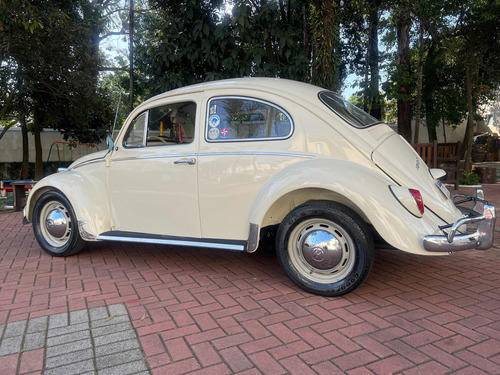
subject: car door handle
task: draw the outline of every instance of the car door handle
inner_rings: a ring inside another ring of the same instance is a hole
[[[174,164],[187,164],[192,165],[196,164],[196,159],[194,158],[189,158],[187,159],[182,159],[174,161]]]

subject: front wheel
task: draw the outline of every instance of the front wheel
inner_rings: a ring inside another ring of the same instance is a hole
[[[287,215],[280,226],[278,231],[276,245],[278,258],[283,269],[293,282],[306,291],[323,296],[339,296],[350,292],[357,288],[369,274],[374,261],[374,242],[369,229],[362,219],[354,212],[345,206],[331,202],[315,202],[298,207]]]
[[[35,237],[37,241],[44,251],[50,255],[60,257],[69,256],[77,253],[83,249],[85,244],[79,233],[77,220],[72,207],[67,198],[61,193],[57,191],[50,191],[45,193],[39,198],[35,204],[33,214],[33,226]]]

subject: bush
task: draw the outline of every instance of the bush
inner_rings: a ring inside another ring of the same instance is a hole
[[[464,172],[461,178],[460,179],[460,184],[463,185],[477,185],[480,183],[480,179],[479,175],[474,172]]]

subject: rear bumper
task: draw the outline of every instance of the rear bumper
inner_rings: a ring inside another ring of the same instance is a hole
[[[485,250],[490,248],[493,244],[496,215],[495,208],[484,200],[484,192],[480,189],[476,189],[474,196],[456,195],[453,197],[454,203],[456,198],[466,198],[456,203],[456,205],[469,201],[474,203],[470,209],[470,214],[451,225],[445,226],[440,228],[443,234],[439,235],[429,235],[424,237],[423,244],[426,251],[433,252],[447,252],[452,253],[458,251],[473,249]],[[467,232],[467,224],[477,224],[478,228],[473,232]]]

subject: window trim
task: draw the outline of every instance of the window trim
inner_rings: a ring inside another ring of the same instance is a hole
[[[284,140],[288,139],[293,135],[295,128],[293,119],[289,113],[281,107],[268,101],[252,97],[247,96],[229,95],[219,96],[211,97],[207,102],[206,112],[204,137],[206,142],[211,143],[220,143],[243,142],[268,141]],[[217,100],[219,99],[236,99],[249,100],[261,103],[273,107],[281,112],[286,115],[290,122],[290,132],[286,136],[278,137],[267,137],[232,139],[223,139],[221,138],[213,140],[208,138],[208,134],[210,127],[208,122],[210,117],[210,105],[213,100]]]
[[[191,103],[195,105],[195,113],[193,141],[189,143],[180,143],[187,145],[195,142],[196,135],[197,131],[197,126],[196,122],[198,106],[198,101],[190,99],[188,100],[174,101],[158,105],[153,105],[142,111],[131,121],[123,137],[122,142],[122,146],[127,149],[137,149],[148,148],[147,143],[147,139],[149,131],[149,112],[156,108],[183,103]],[[127,146],[125,141],[129,127],[134,123],[135,120],[146,112],[145,126],[143,136],[143,146]],[[151,146],[148,147],[170,146],[173,145],[169,145],[161,144],[163,145]]]
[[[339,96],[343,99],[342,100],[346,101],[343,97],[336,93],[331,91],[325,90],[324,90],[318,93],[318,99],[329,109],[335,114],[351,126],[357,129],[364,130],[362,129],[367,129],[376,125],[384,124],[385,123],[381,120],[380,120],[372,124],[365,126],[359,126],[355,124],[352,123],[352,121],[348,120],[331,106],[322,98],[322,94],[328,94],[333,93]],[[358,108],[361,110],[359,107]]]
[[[148,127],[149,115],[149,109],[146,109],[138,114],[130,123],[124,135],[122,143],[122,146],[127,149],[137,149],[146,148],[147,131]],[[142,139],[142,146],[130,146],[126,144],[126,139],[128,136],[130,127],[133,126],[134,122],[143,114],[145,114],[145,121]]]

